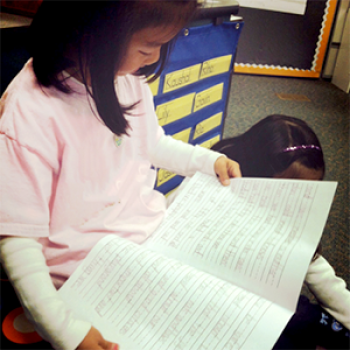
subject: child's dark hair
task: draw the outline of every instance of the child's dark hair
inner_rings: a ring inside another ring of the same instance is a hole
[[[35,74],[40,84],[47,87],[52,86],[63,92],[69,93],[70,91],[60,73],[64,70],[70,68],[77,69],[94,101],[100,116],[106,125],[112,132],[118,135],[127,133],[128,124],[124,116],[133,106],[121,106],[115,91],[114,80],[115,75],[122,63],[122,59],[132,35],[136,32],[145,28],[172,25],[179,30],[189,21],[196,8],[197,0],[181,0],[105,1],[101,0],[75,1],[54,1],[44,0],[32,22],[30,33],[31,37],[29,49],[33,58],[33,66]],[[170,44],[165,44],[161,49],[160,59],[157,63],[139,70],[136,74],[148,77],[154,73],[159,76],[169,53]],[[76,64],[64,55],[73,48],[78,55]],[[87,83],[86,77],[90,77],[91,87]]]
[[[211,148],[226,155],[240,164],[241,171],[243,176],[258,177],[264,177],[307,178],[314,171],[318,171],[320,180],[324,177],[325,169],[324,157],[320,143],[314,131],[303,121],[297,118],[283,115],[270,115],[258,122],[242,135],[233,138],[221,140]]]

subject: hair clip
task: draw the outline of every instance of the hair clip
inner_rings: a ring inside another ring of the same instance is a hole
[[[282,150],[283,154],[285,152],[292,152],[301,149],[315,149],[319,151],[321,151],[321,148],[315,145],[298,145],[300,146],[296,146],[288,147]]]

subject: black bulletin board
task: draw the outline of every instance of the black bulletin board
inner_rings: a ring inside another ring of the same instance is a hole
[[[329,36],[338,0],[308,0],[305,13],[301,15],[241,7],[238,12],[245,24],[238,45],[234,71],[240,73],[275,75],[285,76],[320,77],[324,58],[328,43]]]

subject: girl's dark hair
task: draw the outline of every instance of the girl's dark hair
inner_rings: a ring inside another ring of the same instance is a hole
[[[114,133],[118,135],[127,133],[128,124],[124,116],[133,106],[121,106],[116,95],[114,79],[115,75],[122,63],[123,56],[133,34],[140,30],[150,27],[173,25],[175,29],[180,30],[190,19],[196,8],[196,0],[172,0],[105,1],[101,0],[75,1],[57,1],[44,0],[32,22],[30,30],[31,38],[29,48],[33,61],[33,69],[40,84],[47,87],[52,86],[66,93],[71,92],[60,73],[67,68],[75,68],[84,81],[85,87],[94,100],[98,112],[107,127]],[[144,75],[148,77],[155,73],[155,78],[159,76],[166,62],[170,50],[171,42],[161,47],[161,56],[159,62],[139,70],[135,75]],[[78,54],[78,62],[74,62],[65,56],[73,48]],[[87,83],[87,77],[90,77],[91,87]]]
[[[300,165],[309,169],[316,170],[320,172],[322,179],[325,172],[325,164],[322,149],[319,141],[313,130],[303,121],[297,118],[283,115],[270,115],[261,120],[242,135],[232,138],[221,140],[211,148],[226,155],[240,164],[241,171],[243,176],[258,177],[275,177],[287,170],[292,165]],[[320,148],[301,148],[288,152],[283,151],[287,148],[302,145],[313,145]],[[301,167],[295,167],[294,172],[300,171]]]

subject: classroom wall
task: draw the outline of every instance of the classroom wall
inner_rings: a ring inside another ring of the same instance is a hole
[[[338,87],[345,92],[349,93],[350,89],[350,8],[349,6],[346,16],[345,24],[338,52],[333,74],[332,83]]]
[[[347,14],[350,7],[350,0],[338,0],[337,12],[334,19],[332,32],[329,41],[328,49],[323,69],[322,73],[322,77],[326,79],[332,78],[340,46],[345,27],[346,19]]]

